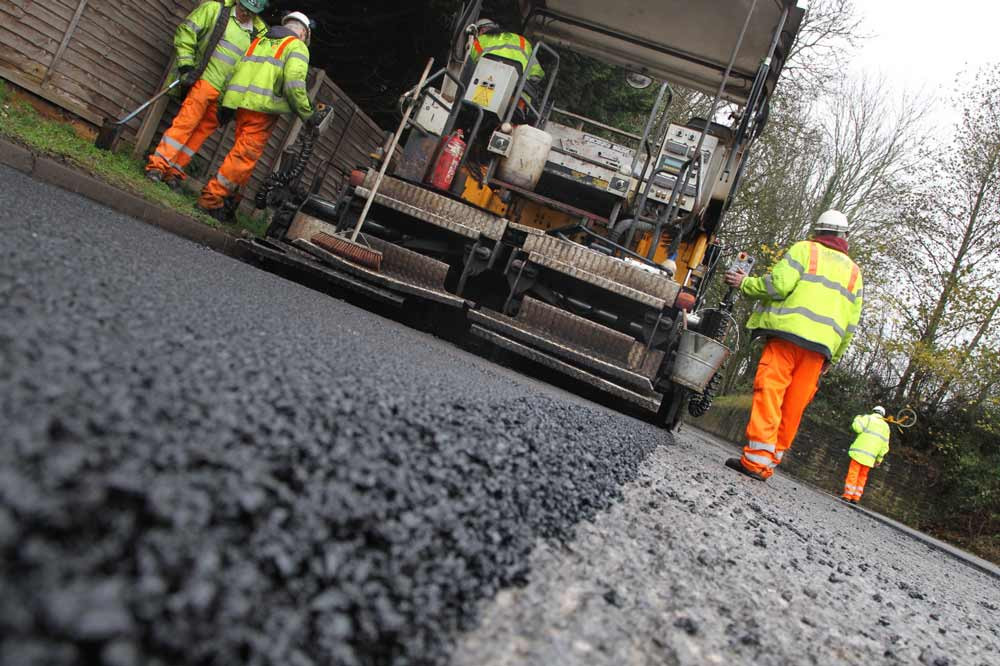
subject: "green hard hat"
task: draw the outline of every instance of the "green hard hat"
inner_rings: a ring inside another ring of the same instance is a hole
[[[252,13],[258,14],[262,12],[267,8],[268,0],[240,0],[241,5]]]

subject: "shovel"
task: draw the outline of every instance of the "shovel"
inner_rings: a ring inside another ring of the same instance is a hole
[[[109,151],[113,150],[116,143],[120,136],[122,130],[126,124],[144,110],[171,90],[180,83],[179,79],[174,81],[163,90],[145,102],[129,114],[119,120],[105,119],[95,142],[95,146],[100,149]]]

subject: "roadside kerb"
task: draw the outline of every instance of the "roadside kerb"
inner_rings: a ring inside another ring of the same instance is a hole
[[[917,540],[932,548],[956,559],[971,567],[996,578],[1000,579],[1000,568],[988,561],[905,525],[884,515],[859,506],[840,501],[838,497],[804,480],[782,473],[779,469],[776,473],[797,483],[808,489],[831,499],[844,508],[850,508]],[[694,434],[703,441],[728,452],[739,446],[690,424],[683,424],[685,431]]]
[[[10,167],[51,185],[76,193],[121,213],[132,217],[231,257],[242,259],[249,258],[249,254],[235,237],[221,230],[207,226],[194,218],[166,209],[143,198],[106,183],[79,170],[55,159],[39,155],[21,145],[0,139],[0,164]]]

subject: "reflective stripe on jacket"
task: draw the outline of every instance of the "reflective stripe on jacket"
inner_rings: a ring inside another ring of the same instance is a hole
[[[838,362],[849,345],[859,321],[863,303],[863,283],[859,267],[845,254],[813,241],[800,241],[793,245],[767,275],[758,278],[746,277],[739,288],[748,297],[761,299],[747,323],[747,328],[784,337],[798,338],[833,362]]]
[[[474,63],[483,55],[489,54],[518,63],[523,71],[527,65],[532,53],[531,43],[521,35],[506,32],[482,35],[474,40],[470,57]],[[545,73],[541,66],[536,62],[529,70],[527,79],[536,81],[542,79]]]
[[[197,67],[201,63],[223,6],[233,8],[238,0],[226,0],[221,3],[215,0],[199,5],[178,27],[175,33],[174,42],[176,53],[176,67],[188,66]],[[225,30],[212,54],[210,54],[201,78],[205,80],[217,90],[222,91],[228,78],[255,36],[265,34],[267,25],[257,16],[253,16],[253,34],[248,33],[237,22],[235,9],[233,9]]]
[[[222,106],[233,109],[240,108],[274,114],[281,114],[293,111],[304,121],[313,115],[313,109],[309,99],[306,80],[308,75],[309,51],[305,43],[287,28],[278,26],[270,29],[267,35],[254,41],[233,73],[224,93]]]
[[[889,450],[890,426],[879,414],[857,415],[852,424],[852,428],[858,435],[848,451],[851,458],[861,464],[870,467],[881,462]]]

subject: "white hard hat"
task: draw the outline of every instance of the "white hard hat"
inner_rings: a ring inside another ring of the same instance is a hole
[[[289,13],[282,18],[282,25],[287,25],[289,22],[294,21],[299,23],[306,29],[306,35],[304,40],[308,45],[311,38],[312,22],[303,12],[295,11]]]
[[[823,212],[813,225],[812,230],[814,233],[824,231],[838,233],[842,234],[846,236],[849,232],[849,225],[848,220],[844,214],[839,211],[833,209]]]
[[[886,413],[886,412],[883,406],[878,405],[873,408],[873,412],[879,414],[879,415],[884,417]]]
[[[474,25],[478,32],[483,32],[487,33],[492,32],[498,32],[500,28],[499,24],[491,18],[480,18]]]

